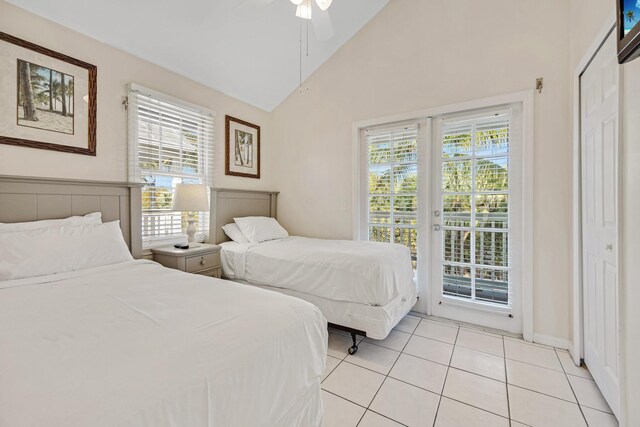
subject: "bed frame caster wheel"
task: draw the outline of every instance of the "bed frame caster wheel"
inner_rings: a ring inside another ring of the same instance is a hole
[[[351,355],[355,354],[358,350],[358,346],[356,345],[353,346],[348,349],[348,353]]]

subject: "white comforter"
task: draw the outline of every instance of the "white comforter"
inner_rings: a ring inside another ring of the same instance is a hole
[[[296,426],[319,425],[322,416],[319,383],[325,364],[327,339],[326,322],[318,309],[301,300],[231,282],[178,272],[147,261],[134,261],[64,275],[0,282],[0,426],[83,426],[181,426]]]
[[[332,300],[383,306],[399,295],[411,294],[406,290],[414,285],[410,253],[406,246],[396,244],[356,241],[330,240],[295,237],[262,242],[241,244],[230,242],[222,243],[222,256],[223,272],[226,277],[249,282],[253,284],[280,287],[318,296]]]

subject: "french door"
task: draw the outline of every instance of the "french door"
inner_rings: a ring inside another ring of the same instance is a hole
[[[616,55],[615,31],[601,48],[581,78],[581,117],[582,257],[583,274],[582,281],[584,328],[584,361],[614,413],[618,415],[620,406],[618,300],[618,240],[618,196],[618,127],[619,71]]]
[[[508,105],[503,107],[467,114],[433,119],[431,167],[432,176],[430,213],[427,221],[431,226],[431,313],[436,316],[458,320],[517,333],[522,333],[521,302],[522,253],[520,245],[523,237],[522,204],[522,105]]]

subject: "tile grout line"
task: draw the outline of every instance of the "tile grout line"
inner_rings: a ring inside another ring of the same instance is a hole
[[[374,413],[401,425],[406,425],[385,415],[372,409],[369,409],[360,404],[355,402],[336,393],[328,390],[323,389],[321,390],[325,392],[348,402],[363,409]],[[448,396],[441,396],[443,397],[461,404],[462,405],[470,407],[486,413],[491,414],[503,419],[508,420],[505,416],[489,411],[485,409]],[[436,393],[422,388],[420,389],[440,396]],[[418,387],[409,383],[403,382],[408,385],[415,387]],[[531,427],[527,424],[521,423],[529,427]],[[393,377],[390,378],[394,379]]]
[[[565,374],[565,378],[568,383],[571,390],[577,403],[579,409],[584,420],[586,425],[589,426],[588,420],[587,420],[583,410],[582,408],[582,404],[581,404],[569,379],[565,369],[555,348],[554,347],[554,352],[560,364],[564,374]]]
[[[501,414],[493,412],[484,408],[457,399],[449,396],[443,396],[442,394],[394,377],[389,375],[389,378],[407,385],[438,396],[446,397],[447,399],[455,401],[459,403],[499,417],[505,419],[509,419]],[[493,378],[480,375],[472,372],[459,369],[455,367],[451,367],[451,369],[458,370],[464,372],[490,380],[498,382],[504,383]],[[377,371],[349,362],[345,360],[344,362],[357,367],[368,371],[378,375],[385,375]],[[350,402],[362,408],[367,409],[363,405],[359,404],[328,390],[323,390]],[[399,423],[399,422],[374,410],[368,409],[370,411],[383,416],[396,422]],[[514,386],[515,387],[524,389],[535,393],[542,394],[533,390],[522,388],[524,387]],[[422,360],[438,364],[429,360],[419,358]],[[405,353],[400,353],[413,357],[416,357]],[[565,401],[568,403],[577,404],[574,402]],[[547,394],[546,396],[556,398]],[[440,364],[439,365],[444,367],[446,365]]]
[[[365,412],[368,411],[372,403],[373,403],[379,392],[389,377],[390,372],[392,371],[407,345],[421,321],[419,321],[411,334],[410,338],[407,341],[398,355],[393,364],[385,376],[381,384],[377,390],[373,397],[367,406]],[[356,426],[356,427],[361,423],[364,413],[362,417]],[[385,417],[397,422],[399,422],[388,417]],[[349,363],[351,362],[346,362]],[[355,365],[358,366],[360,365]]]
[[[366,407],[328,390],[323,390],[333,395],[365,409],[356,426],[360,425],[368,411],[399,424],[405,425],[396,420],[371,409],[372,404],[378,395],[381,389],[389,378],[415,388],[438,395],[439,399],[434,418],[433,426],[435,426],[444,393],[449,371],[453,368],[473,375],[500,382],[494,378],[461,369],[455,368],[451,365],[461,331],[469,329],[458,326],[450,358],[447,365],[422,357],[413,355],[405,352],[407,346],[413,337],[417,337],[451,345],[449,342],[424,336],[416,333],[424,317],[417,317],[418,322],[411,332],[395,329],[396,331],[410,336],[399,351],[394,348],[387,347],[379,344],[372,340],[366,341],[367,343],[399,353],[385,375],[377,371],[357,364],[347,360],[348,354],[340,358],[327,354],[337,360],[338,364],[326,375],[325,380],[344,362],[379,375],[384,375],[384,379],[371,400]],[[586,379],[579,375],[568,374],[558,353],[559,349],[550,346],[536,345],[538,347],[554,351],[556,358],[560,364],[561,371],[547,367],[514,359],[507,359],[506,354],[506,339],[517,341],[513,337],[501,335],[503,353],[502,358],[505,363],[505,383],[507,397],[509,426],[512,426],[515,421],[511,417],[511,404],[509,394],[509,385],[558,400],[578,405],[584,420],[588,424],[583,409],[583,405],[579,402],[573,386],[569,380],[569,376],[582,379]],[[564,374],[565,378],[569,383],[575,402],[509,383],[506,360],[511,360],[524,364]],[[392,371],[403,354],[436,364],[447,368],[441,391],[439,393],[390,376]],[[504,418],[504,417],[482,408],[454,399],[450,399],[461,404]],[[461,345],[461,348],[496,357],[501,356]],[[431,322],[427,318],[425,321],[452,328],[456,326],[439,322]],[[589,408],[604,414],[610,414],[609,412],[589,407]],[[482,333],[486,331],[469,330],[475,332]],[[365,341],[365,337],[358,342]]]
[[[333,368],[321,382],[321,386],[328,377],[344,362],[348,355],[348,353],[340,359],[328,354],[326,356],[333,357],[339,361],[337,365]],[[360,407],[363,407],[357,403],[350,400],[344,397],[325,389],[321,387],[321,391],[324,391],[344,400]],[[358,426],[366,414],[368,408],[364,408],[365,410],[360,418],[357,423],[356,427]],[[364,338],[357,342],[358,346],[364,339]],[[350,362],[345,362],[348,363]]]
[[[493,381],[501,383],[506,383],[506,381],[502,381],[495,378],[480,374],[464,369],[457,367],[450,366],[452,369]],[[392,379],[435,394],[442,394],[437,392],[430,390],[426,388],[392,376],[390,374],[386,374]],[[408,353],[400,353],[400,355],[404,355],[418,359],[427,362],[435,364],[441,367],[449,367],[449,366],[427,359],[412,355]],[[344,359],[344,362],[349,364],[369,371],[379,375],[386,375],[382,373],[373,369],[362,366]],[[520,388],[526,389],[532,391],[536,390],[531,390],[524,387],[518,386]],[[558,399],[565,400],[567,399],[558,398]],[[561,375],[563,373],[557,372]]]
[[[337,394],[337,393],[327,390],[323,389],[321,390],[332,395],[342,400],[344,400],[364,410],[363,414],[356,425],[356,427],[361,423],[363,419],[367,412],[372,412],[378,415],[394,422],[403,426],[407,427],[406,425],[385,415],[375,411],[367,408],[358,403]]]
[[[432,427],[436,427],[435,426],[438,416],[441,403],[444,396],[443,395],[447,380],[449,371],[451,369],[451,365],[457,341],[460,331],[460,327],[458,327],[456,334],[456,338],[455,338],[453,346],[449,360],[449,365],[448,363],[447,369],[440,394],[439,399],[434,418],[433,422]]]
[[[391,378],[397,381],[405,384],[439,396],[438,410],[436,412],[436,419],[438,413],[440,402],[444,396],[443,393],[447,375],[450,368],[462,371],[467,373],[485,378],[493,381],[502,382],[493,378],[450,366],[451,365],[454,352],[457,345],[457,341],[461,328],[458,329],[453,345],[451,343],[442,341],[434,340],[435,341],[444,343],[453,346],[448,365],[443,364],[432,360],[406,353],[404,351],[410,340],[414,336],[427,339],[432,339],[415,334],[415,331],[420,322],[419,322],[414,329],[414,333],[410,333],[403,331],[399,331],[411,335],[400,351],[398,357],[390,369],[388,374],[385,375],[385,380],[383,380],[383,385],[387,378]],[[421,387],[403,380],[398,379],[390,375],[391,371],[402,354],[439,365],[447,367],[447,373],[440,393]],[[446,397],[449,399],[459,403],[502,418],[509,420],[509,419],[500,414],[489,411],[487,409],[470,404],[451,397]],[[369,368],[361,366],[347,360],[348,355],[341,360],[340,364],[344,362],[358,367],[379,375],[384,375],[384,374]],[[377,391],[366,410],[373,412],[397,423],[402,424],[396,420],[370,409],[370,406],[378,393]],[[461,346],[461,348],[473,350],[483,354],[498,357],[505,359],[504,354],[502,357],[494,354],[484,352],[467,347]],[[330,393],[363,408],[363,406],[330,391]],[[399,351],[390,348],[378,345],[380,347],[397,352]],[[367,341],[371,344],[377,344]],[[358,424],[363,420],[361,418]],[[382,384],[378,390],[379,391],[382,386]]]
[[[505,420],[509,420],[508,418],[503,415],[493,412],[481,407],[463,401],[453,397],[441,395],[441,397],[459,403],[464,406],[471,407],[469,408],[477,409],[478,411],[493,415],[497,417]]]
[[[459,328],[469,330],[473,332],[478,332],[495,335],[496,336],[522,340],[522,334],[514,334],[496,329],[488,328],[470,323],[443,318],[442,317],[430,316],[420,313],[414,312],[410,312],[409,315],[415,317],[431,322]],[[510,335],[505,335],[506,333]]]
[[[510,427],[512,426],[513,422],[511,415],[511,404],[509,396],[509,381],[507,367],[506,349],[505,345],[504,336],[502,336],[502,341],[504,361],[505,386],[506,391],[507,403],[508,414],[509,424]]]
[[[449,396],[443,396],[449,399],[470,407],[495,415],[502,418],[507,419],[504,415],[490,411],[485,408],[468,403]],[[394,377],[388,374],[389,378],[407,385],[438,396],[442,396],[442,394],[437,392]],[[493,378],[482,375],[451,366],[451,369],[463,372],[486,379],[504,384],[507,382],[500,381]],[[560,400],[563,400],[568,403],[577,404],[572,402],[539,392],[519,386],[513,385],[512,386]],[[372,369],[361,366],[345,360],[344,362],[363,369],[378,375],[385,375]],[[416,357],[406,353],[400,353],[408,356],[413,357],[445,367],[445,365],[425,359]],[[363,408],[365,407],[349,400],[350,399],[343,398]],[[329,392],[338,396],[337,393]]]
[[[534,393],[551,398],[575,405],[579,405],[576,398],[575,402],[562,398],[545,393],[532,389],[514,384],[508,383],[509,386]]]

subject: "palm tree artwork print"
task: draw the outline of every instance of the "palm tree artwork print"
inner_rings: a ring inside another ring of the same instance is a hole
[[[17,114],[17,125],[74,135],[74,77],[56,70],[18,59],[17,64],[18,69]]]
[[[253,168],[253,136],[251,133],[245,132],[241,130],[235,129],[235,165],[240,167]]]
[[[624,0],[623,20],[624,22],[624,32],[626,36],[638,23],[638,19],[640,18],[640,0]]]

